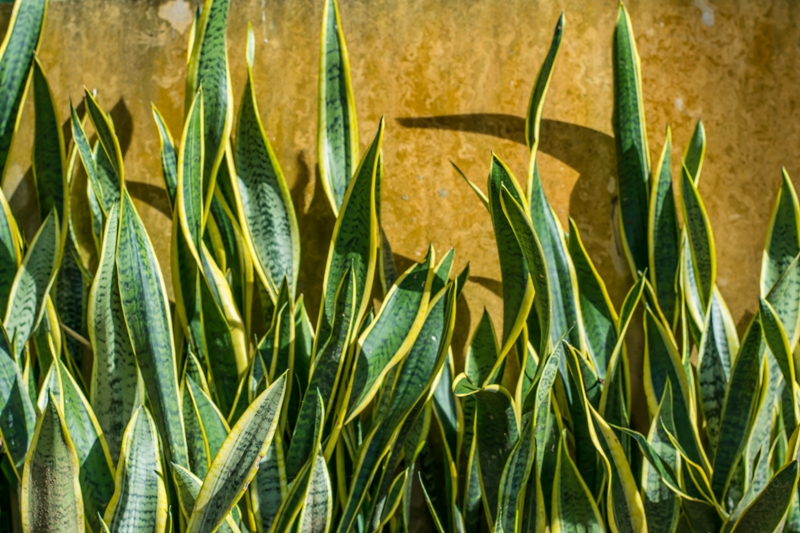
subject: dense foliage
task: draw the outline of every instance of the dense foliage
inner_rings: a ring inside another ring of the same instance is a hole
[[[525,127],[530,159],[524,188],[497,155],[491,161],[486,192],[465,178],[491,216],[503,281],[502,330],[484,312],[463,357],[449,346],[456,322],[456,304],[469,272],[455,273],[453,250],[439,257],[431,246],[424,260],[398,275],[380,221],[383,122],[361,157],[345,41],[335,0],[324,0],[319,77],[318,165],[321,182],[336,219],[325,268],[319,317],[312,322],[298,288],[301,243],[288,186],[259,117],[254,88],[255,40],[248,31],[246,85],[235,114],[227,55],[226,28],[230,0],[205,0],[191,32],[186,83],[184,124],[177,143],[155,107],[164,179],[172,210],[171,265],[175,304],[171,304],[152,244],[125,184],[125,165],[113,121],[90,92],[72,112],[66,137],[37,52],[47,0],[17,0],[0,56],[0,165],[4,167],[27,93],[35,108],[33,171],[42,223],[29,243],[22,236],[4,195],[0,194],[0,407],[2,526],[29,532],[330,532],[417,531],[426,526],[449,532],[615,532],[800,531],[798,484],[800,289],[800,206],[785,172],[764,247],[758,310],[741,339],[717,286],[714,238],[698,188],[707,140],[701,122],[686,149],[677,193],[673,190],[670,131],[658,162],[651,166],[644,118],[639,60],[629,17],[621,5],[613,42],[619,234],[634,282],[620,310],[615,309],[572,220],[566,232],[548,204],[536,164],[542,109],[564,31],[563,14],[533,88]],[[632,323],[645,332],[643,384],[650,424],[643,435],[631,426],[631,375],[625,338]]]

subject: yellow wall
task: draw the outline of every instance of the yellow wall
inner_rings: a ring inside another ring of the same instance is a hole
[[[381,114],[388,120],[384,146],[386,174],[382,192],[385,227],[401,266],[422,257],[430,241],[441,251],[456,247],[458,267],[471,260],[473,279],[466,289],[470,314],[461,308],[457,346],[463,346],[468,317],[473,327],[486,304],[500,327],[499,272],[489,216],[447,162],[451,159],[484,187],[491,151],[495,151],[522,178],[526,167],[523,125],[529,94],[561,8],[567,10],[564,42],[543,114],[541,170],[545,191],[563,224],[572,215],[618,306],[631,281],[613,238],[611,218],[616,169],[611,123],[612,95],[611,39],[617,12],[616,1],[452,0],[339,0],[350,55],[362,148],[371,138]],[[660,0],[628,2],[641,56],[651,158],[657,160],[668,122],[673,127],[673,176],[677,176],[680,156],[697,119],[702,116],[710,140],[700,186],[714,228],[719,262],[718,284],[737,322],[755,308],[762,246],[771,207],[779,184],[781,165],[800,177],[800,135],[797,114],[800,55],[796,29],[800,23],[800,8],[791,1]],[[180,135],[187,40],[195,1],[82,0],[51,3],[40,56],[65,119],[70,98],[79,102],[83,86],[98,90],[99,100],[112,114],[122,139],[128,182],[168,275],[168,203],[161,176],[157,132],[150,113],[150,101],[162,111],[174,135]],[[235,0],[231,10],[228,37],[237,108],[243,80],[246,23],[252,22],[257,39],[256,80],[261,116],[292,190],[303,238],[301,290],[309,292],[315,309],[333,220],[316,177],[316,98],[321,0]],[[29,101],[10,169],[2,185],[19,217],[30,220],[29,160],[31,113]],[[1,5],[0,14],[7,21],[11,5]]]

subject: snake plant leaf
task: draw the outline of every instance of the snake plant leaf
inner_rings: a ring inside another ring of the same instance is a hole
[[[531,165],[535,165],[536,153],[540,139],[540,128],[542,112],[544,101],[552,76],[562,39],[565,19],[563,10],[557,22],[549,49],[538,74],[530,98],[526,117],[525,132],[528,149],[531,153]],[[531,198],[531,183],[532,173],[529,173],[528,190],[528,202]]]
[[[191,376],[186,374],[182,392],[183,400],[183,413],[186,431],[188,452],[192,469],[200,475],[205,476],[211,463],[217,454],[229,432],[229,429],[224,417],[205,391],[195,381]]]
[[[23,376],[18,364],[12,357],[11,348],[4,331],[0,326],[0,436],[17,479],[22,470],[23,464],[35,431],[36,415],[31,397],[28,393]]]
[[[537,165],[534,163],[533,176],[529,183],[529,211],[534,233],[538,238],[547,266],[551,302],[550,341],[555,344],[563,335],[574,346],[584,351],[586,347],[585,334],[578,297],[579,289],[575,270],[568,252],[563,229],[548,201],[544,192]],[[529,264],[529,270],[535,273],[537,268]]]
[[[284,452],[284,446],[280,435],[276,435],[271,443],[255,477],[252,483],[250,493],[253,513],[261,527],[261,531],[269,531],[273,522],[288,491],[285,469]]]
[[[41,319],[31,338],[32,346],[36,351],[36,361],[39,367],[40,372],[43,373],[49,369],[55,355],[57,358],[61,354],[62,343],[61,330],[56,312],[55,306],[52,301],[52,297],[48,295],[45,300],[45,309]],[[45,394],[42,400],[45,404],[48,396]],[[48,345],[52,342],[52,348]]]
[[[719,435],[719,445],[714,458],[711,482],[714,496],[720,501],[727,488],[748,438],[755,411],[757,407],[760,387],[760,363],[764,350],[764,339],[758,314],[753,320],[744,336],[738,353],[734,361],[722,410]],[[676,416],[676,426],[680,425]]]
[[[680,462],[678,453],[673,449],[664,430],[674,432],[673,408],[671,384],[667,384],[658,409],[651,423],[646,443],[654,453],[645,454],[648,460],[642,463],[642,487],[641,491],[648,528],[651,533],[670,533],[674,531],[679,518],[680,502],[673,489],[681,485],[672,485],[670,475],[679,472]],[[640,448],[645,451],[640,442]]]
[[[130,336],[133,349],[162,438],[169,451],[170,461],[189,467],[177,379],[176,358],[172,333],[173,329],[164,282],[155,253],[142,221],[134,206],[129,194],[125,190],[121,203],[116,263],[122,311]]]
[[[335,215],[338,215],[358,161],[358,131],[348,55],[336,0],[325,0],[321,36],[319,77],[317,149],[322,185]]]
[[[765,298],[773,307],[781,321],[784,328],[792,351],[796,347],[800,338],[800,293],[800,254],[791,263],[775,283]]]
[[[26,461],[22,479],[20,509],[22,528],[25,533],[32,533],[42,531],[72,531],[82,533],[84,529],[84,516],[82,496],[79,480],[79,462],[62,414],[57,406],[57,402],[52,395],[37,425],[36,429]]]
[[[782,181],[771,217],[762,258],[760,282],[760,290],[761,296],[766,296],[800,251],[800,205],[792,182],[784,168],[782,172]]]
[[[503,329],[501,341],[501,356],[495,365],[501,364],[523,327],[532,305],[538,305],[537,312],[541,311],[540,306],[549,310],[544,317],[550,318],[549,289],[546,289],[547,279],[546,265],[543,256],[541,264],[528,264],[514,230],[513,224],[503,209],[502,190],[506,188],[506,194],[515,200],[517,205],[523,205],[523,194],[516,179],[508,168],[498,157],[493,154],[488,183],[489,210],[492,220],[500,264],[503,294]],[[530,273],[531,267],[538,269],[532,283]],[[530,225],[527,214],[523,210],[521,216]],[[549,323],[540,329],[546,333],[549,329]],[[543,342],[547,339],[547,335],[542,335]],[[534,288],[537,296],[534,300]]]
[[[278,288],[284,278],[289,279],[290,293],[294,295],[299,274],[300,256],[300,238],[296,215],[285,177],[267,137],[258,113],[252,69],[248,67],[248,76],[237,122],[235,152],[237,184],[233,191],[237,198],[247,243],[254,261],[254,267],[261,281],[268,290],[273,300],[277,297]]]
[[[187,527],[188,533],[198,533],[216,529],[240,498],[255,475],[259,464],[265,455],[274,435],[285,391],[285,376],[281,376],[254,400],[231,430],[210,468],[199,493]]]
[[[113,496],[114,490],[114,468],[111,456],[100,425],[88,401],[70,372],[61,360],[55,358],[55,363],[59,368],[64,419],[76,453],[80,470],[79,478],[86,518],[93,529],[99,527],[98,513],[102,512]]]
[[[533,469],[536,456],[536,427],[534,417],[529,417],[521,429],[519,436],[505,464],[500,480],[497,505],[498,513],[496,520],[496,529],[507,531],[516,531],[519,515],[520,497],[524,488]]]
[[[697,371],[699,388],[700,404],[706,423],[706,430],[712,451],[717,449],[721,412],[730,375],[732,358],[739,351],[739,344],[734,324],[720,292],[714,288],[708,310],[698,353]]]
[[[364,500],[369,486],[398,431],[412,412],[419,412],[430,394],[433,383],[446,357],[453,331],[455,316],[455,288],[451,281],[446,288],[432,298],[425,321],[415,342],[402,364],[393,371],[396,376],[393,386],[386,387],[389,405],[384,410],[376,406],[380,416],[362,442],[354,467],[349,495],[337,531],[343,533],[349,531]]]
[[[60,217],[62,229],[66,227],[68,204],[67,196],[69,187],[67,179],[64,140],[60,121],[48,82],[38,58],[33,59],[33,90],[35,106],[35,127],[32,159],[33,163],[32,167],[39,201],[39,206],[42,219],[46,219],[46,215],[54,208]]]
[[[14,4],[3,41],[0,45],[0,92],[3,96],[0,102],[0,171],[5,169],[13,137],[19,123],[24,102],[31,64],[41,42],[41,35],[48,3],[47,0],[19,0]]]
[[[203,174],[204,154],[204,142],[203,120],[204,98],[202,90],[198,90],[189,109],[182,134],[178,156],[177,175],[176,212],[187,244],[198,265],[200,264],[199,250],[204,228],[204,178]]]
[[[182,383],[181,388],[182,406],[189,464],[193,473],[205,477],[210,463],[208,444],[205,438],[201,421],[199,415],[196,411],[192,396],[188,386],[187,381],[192,378],[186,375]]]
[[[399,363],[411,347],[425,318],[432,284],[434,254],[431,248],[423,263],[413,265],[394,284],[387,295],[376,317],[360,337],[351,381],[351,389],[346,423],[352,421],[373,399],[388,372]]]
[[[333,514],[333,495],[327,466],[323,455],[317,454],[313,459],[310,469],[309,477],[305,487],[305,491],[300,493],[304,499],[300,502],[302,506],[296,519],[298,524],[297,529],[299,533],[325,533],[330,530]],[[279,523],[272,527],[274,531],[284,531],[275,528]]]
[[[697,274],[692,259],[691,247],[687,229],[685,226],[681,228],[681,245],[679,275],[681,291],[683,294],[688,317],[687,324],[687,328],[696,341],[705,322],[705,307],[703,303]]]
[[[696,463],[705,466],[708,461],[699,443],[699,437],[695,429],[692,404],[688,382],[673,338],[662,318],[655,315],[648,305],[645,309],[645,345],[644,368],[644,386],[650,413],[655,414],[668,382],[672,384],[673,410],[677,439],[686,450],[689,458]]]
[[[304,399],[301,405],[290,449],[287,458],[287,477],[291,481],[306,463],[314,449],[312,429],[318,416],[323,416],[323,425],[327,422],[324,417],[331,417],[330,413],[333,409],[333,402],[339,386],[346,360],[348,339],[352,337],[355,326],[354,320],[357,309],[357,283],[354,270],[348,269],[337,290],[337,298],[332,331],[328,341],[313,363],[311,379]],[[318,409],[317,398],[322,400],[322,410]],[[344,417],[344,412],[336,416]]]
[[[474,182],[470,180],[462,170],[452,161],[450,161],[451,164],[457,172],[473,191],[477,196],[486,209],[489,210],[489,201],[487,197],[483,192]]]
[[[502,367],[492,375],[492,371],[499,356],[500,350],[493,323],[488,312],[484,307],[483,313],[470,341],[464,363],[465,374],[473,384],[480,385],[484,383],[497,384],[503,373]]]
[[[118,461],[123,434],[134,409],[138,375],[137,365],[130,338],[124,319],[116,266],[116,248],[119,220],[119,207],[115,203],[107,217],[100,259],[88,298],[87,315],[87,325],[94,356],[92,366],[90,393],[90,402],[104,434],[113,460]]]
[[[477,440],[477,454],[484,511],[487,521],[492,524],[496,524],[500,513],[498,508],[501,492],[501,479],[506,465],[519,438],[518,414],[512,397],[506,389],[498,385],[491,385],[485,387],[475,395],[477,403],[476,408],[475,436]],[[509,513],[515,513],[515,509],[510,509]]]
[[[798,461],[791,461],[778,472],[754,501],[742,514],[732,531],[737,532],[755,531],[759,530],[764,531],[778,530],[786,515],[798,483]]]
[[[578,286],[579,304],[585,330],[587,347],[591,353],[598,375],[603,379],[617,341],[617,327],[618,317],[610,298],[604,282],[597,271],[582,242],[579,231],[574,221],[571,217],[569,223],[569,232],[568,249],[574,268]]]
[[[172,463],[172,473],[182,514],[187,520],[191,515],[198,495],[202,485],[202,480],[197,477],[193,473],[177,464]],[[240,529],[234,520],[230,512],[217,530],[220,533],[240,533]]]
[[[356,314],[353,322],[358,324],[366,313],[370,300],[370,291],[373,283],[377,254],[378,235],[377,228],[376,195],[376,179],[385,121],[381,119],[376,135],[350,183],[334,228],[324,276],[323,295],[315,340],[315,353],[327,340],[331,332],[336,298],[335,290],[347,269],[352,267],[356,280]]]
[[[682,171],[681,189],[682,193],[682,214],[685,221],[690,247],[691,259],[701,300],[705,309],[710,301],[716,278],[716,258],[714,238],[706,210],[698,191],[692,180],[688,170],[684,167]]]
[[[205,155],[203,169],[203,196],[205,200],[205,212],[207,212],[215,189],[217,173],[222,161],[233,124],[233,106],[232,89],[227,54],[227,45],[226,32],[230,0],[205,0],[201,12],[189,55],[186,80],[185,107],[187,111],[191,106],[191,99],[201,87],[204,93],[203,124]]]
[[[61,235],[60,226],[56,212],[52,210],[40,227],[30,245],[23,261],[17,272],[9,294],[8,305],[3,322],[7,334],[11,342],[12,354],[17,360],[18,364],[22,364],[21,358],[23,349],[45,310],[46,297],[56,277],[61,258]]]
[[[243,320],[239,314],[228,284],[224,276],[211,257],[203,242],[200,252],[205,277],[199,281],[207,363],[220,408],[224,412],[229,413],[234,404],[237,384],[247,371],[247,343]]]
[[[20,236],[15,219],[4,194],[0,190],[0,311],[7,308],[8,299],[16,272],[22,260],[22,254],[20,248]]]
[[[538,353],[543,354],[547,352],[552,340],[552,334],[548,336],[545,332],[551,332],[552,300],[547,265],[543,250],[537,234],[523,208],[507,187],[503,186],[500,198],[504,215],[509,226],[512,230],[518,245],[518,249],[522,256],[526,265],[525,270],[529,272],[528,288],[535,288],[535,296],[532,303],[537,315],[539,329],[542,333]]]
[[[437,513],[435,507],[424,484],[422,472],[419,472],[419,480],[420,486],[422,490],[425,501],[434,523],[437,533],[445,533],[445,530]]]
[[[608,520],[612,530],[646,532],[648,531],[643,503],[623,448],[613,430],[602,418],[593,407],[589,405],[593,426],[591,431],[592,439],[600,456],[608,479],[607,486],[606,500]]]
[[[664,145],[659,162],[654,172],[650,196],[648,238],[649,276],[656,293],[659,306],[670,325],[674,326],[678,310],[678,295],[676,291],[676,280],[679,268],[680,246],[677,214],[671,174],[671,131],[668,125]]]
[[[442,431],[442,435],[450,461],[454,461],[458,456],[460,445],[459,427],[461,414],[456,398],[452,393],[454,374],[454,363],[452,349],[448,354],[441,369],[436,386],[433,390],[433,404],[435,417]]]
[[[80,335],[86,330],[86,311],[91,280],[94,278],[86,275],[79,261],[78,250],[70,234],[68,232],[64,237],[66,241],[62,255],[62,260],[57,278],[51,291],[51,300],[55,300],[55,310],[60,318],[62,327]],[[71,333],[63,335],[65,348],[69,354],[70,358],[74,359],[78,367],[82,366],[84,347],[86,343]]]
[[[410,467],[404,470],[393,480],[389,491],[380,509],[380,521],[375,525],[374,530],[380,530],[384,526],[388,524],[395,514],[401,503],[404,495],[409,477]]]
[[[156,426],[148,410],[143,406],[139,406],[134,412],[124,434],[118,463],[115,476],[115,491],[112,499],[105,511],[103,519],[111,533],[130,531],[147,531],[164,532],[166,526],[168,510],[167,495]]]
[[[795,396],[796,378],[796,372],[793,357],[785,331],[776,312],[766,300],[760,297],[759,315],[765,342],[783,375],[785,386],[791,391],[791,397]],[[783,409],[782,414],[785,419],[789,418],[794,426],[800,419],[800,411],[796,400],[790,403],[791,410]]]
[[[286,460],[286,466],[287,480],[291,483],[312,456],[319,441],[319,433],[325,422],[325,404],[318,388],[306,395],[300,412],[301,416],[296,424]],[[310,405],[313,411],[305,406]]]
[[[557,468],[553,486],[553,499],[551,509],[551,532],[556,533],[605,533],[604,521],[591,492],[584,481],[567,448],[566,439],[562,435],[557,452]]]
[[[152,111],[159,135],[162,171],[171,209],[175,209],[177,190],[178,154],[171,133],[163,117],[154,104],[151,104]]]
[[[109,115],[102,110],[95,98],[87,89],[84,89],[86,106],[90,118],[97,134],[99,143],[103,152],[104,157],[106,158],[117,181],[117,189],[119,189],[124,182],[124,169],[121,148],[119,142]],[[98,163],[102,160],[99,156],[97,159]]]
[[[695,185],[698,186],[701,171],[706,149],[706,133],[701,119],[698,119],[695,129],[683,156],[683,163],[686,167]]]
[[[630,17],[624,5],[620,3],[618,16],[613,41],[614,89],[614,108],[612,120],[616,145],[616,153],[618,172],[617,180],[620,214],[618,218],[623,247],[632,273],[643,272],[648,262],[647,242],[648,194],[648,181],[650,173],[650,165],[642,90],[641,65],[635,41]]]

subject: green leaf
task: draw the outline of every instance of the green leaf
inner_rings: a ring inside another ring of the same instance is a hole
[[[63,362],[56,358],[61,378],[61,392],[66,425],[77,455],[78,464],[80,468],[79,477],[87,522],[95,529],[99,526],[98,517],[112,498],[114,491],[114,468],[107,444],[98,421],[87,399]]]
[[[199,266],[200,263],[199,250],[204,228],[204,187],[203,164],[204,160],[203,117],[204,102],[202,90],[198,90],[187,115],[182,134],[178,156],[177,173],[176,214],[187,245]],[[187,290],[192,290],[190,285]]]
[[[691,392],[677,347],[671,334],[661,317],[657,317],[648,305],[645,310],[645,345],[644,368],[644,386],[649,409],[653,415],[657,412],[659,403],[664,393],[668,381],[672,385],[673,405],[673,413],[678,441],[685,448],[690,459],[694,462],[705,466],[708,462],[700,445],[694,422]]]
[[[376,179],[385,122],[382,118],[375,137],[359,166],[354,178],[350,183],[334,228],[324,276],[323,295],[315,340],[315,353],[323,346],[331,332],[336,295],[336,288],[348,268],[352,268],[356,278],[356,313],[354,322],[359,325],[370,303],[370,296],[376,263],[378,239],[376,203]]]
[[[20,238],[15,219],[6,199],[5,194],[0,191],[0,311],[7,309],[8,299],[14,279],[22,258],[20,248]]]
[[[165,287],[156,256],[141,219],[136,211],[127,190],[123,195],[120,211],[120,222],[116,263],[123,315],[130,334],[132,345],[162,439],[169,450],[168,459],[184,466],[188,466],[188,461],[177,379],[176,361],[171,319]]]
[[[495,332],[494,326],[488,312],[485,308],[474,332],[467,351],[464,364],[465,374],[473,384],[478,385],[486,383],[490,385],[498,382],[503,373],[502,367],[492,374],[492,372],[500,354],[500,349]]]
[[[100,167],[105,159],[109,165],[111,173],[116,180],[116,187],[118,191],[124,183],[124,169],[121,148],[112,123],[108,114],[103,111],[92,94],[84,87],[85,98],[88,114],[96,131],[99,143],[103,154],[95,157]],[[102,193],[108,194],[107,190]]]
[[[538,147],[540,139],[540,127],[543,104],[552,76],[562,39],[564,26],[564,14],[562,10],[555,28],[550,47],[537,76],[530,98],[526,120],[525,134],[528,148],[532,153],[531,160],[534,165],[535,151]],[[527,190],[530,198],[531,185],[529,181]]]
[[[203,389],[187,373],[182,390],[183,402],[183,413],[186,430],[188,451],[192,470],[205,477],[209,467],[222,445],[229,432],[228,426],[225,419]]]
[[[6,32],[0,48],[0,110],[0,171],[5,169],[13,137],[19,122],[25,98],[30,67],[40,44],[48,0],[19,0],[14,3]]]
[[[338,216],[358,160],[358,130],[349,61],[336,0],[325,0],[323,11],[323,23],[321,33],[321,48],[319,72],[318,121],[317,144],[320,175],[322,184],[334,213]]]
[[[325,461],[321,455],[317,455],[314,461],[310,480],[299,521],[299,532],[304,533],[326,533],[330,530],[333,514],[333,496],[330,479]]]
[[[203,172],[203,193],[207,212],[215,187],[217,173],[225,153],[226,144],[230,136],[233,120],[233,100],[227,54],[226,32],[230,0],[205,0],[192,44],[187,72],[185,98],[185,108],[189,110],[191,101],[198,89],[202,88],[204,94],[203,123],[205,154]]]
[[[738,353],[734,361],[722,410],[719,437],[719,444],[713,463],[712,489],[717,500],[721,500],[727,488],[748,438],[758,402],[760,387],[760,361],[764,352],[764,344],[760,318],[756,316],[744,336]],[[676,418],[676,426],[680,428],[680,423]]]
[[[521,502],[520,498],[531,474],[538,475],[534,462],[536,458],[536,438],[537,434],[535,420],[531,416],[521,429],[519,437],[509,455],[503,470],[499,486],[497,509],[496,529],[515,532],[518,521],[518,508]]]
[[[790,347],[794,350],[800,337],[800,254],[791,263],[775,283],[765,298],[772,306],[780,319],[785,330]]]
[[[269,447],[266,455],[252,483],[250,493],[254,515],[261,525],[261,531],[269,531],[273,521],[287,493],[287,482],[284,463],[284,446],[279,435],[276,435]]]
[[[739,351],[739,343],[733,321],[719,291],[715,287],[709,306],[698,353],[697,369],[699,389],[700,404],[706,423],[706,430],[712,450],[716,450],[719,436],[721,413],[728,382],[730,378],[732,358]]]
[[[248,76],[238,118],[236,133],[235,155],[237,180],[234,189],[247,243],[252,257],[255,269],[261,281],[268,290],[273,300],[277,297],[278,288],[284,278],[288,279],[291,295],[295,294],[299,274],[300,260],[300,238],[296,215],[287,184],[275,154],[268,140],[258,113],[252,69],[248,67]]]
[[[624,450],[612,428],[603,420],[590,404],[588,408],[591,414],[593,425],[591,429],[592,439],[605,469],[607,484],[606,502],[608,519],[612,530],[646,532],[647,528],[644,507],[639,493]]]
[[[45,300],[56,277],[61,258],[61,242],[60,225],[55,211],[51,211],[40,227],[29,247],[22,264],[16,274],[9,296],[9,301],[3,322],[7,334],[11,342],[12,354],[21,366],[22,351],[45,310]]]
[[[377,315],[360,337],[355,358],[355,364],[350,382],[351,386],[346,423],[348,423],[364,410],[376,394],[388,372],[399,363],[411,347],[424,321],[431,291],[434,255],[431,249],[423,263],[412,265],[395,283],[387,294]]]
[[[79,462],[62,414],[58,408],[54,397],[50,396],[49,401],[38,423],[25,464],[22,480],[20,510],[23,531],[27,533],[57,531],[84,532],[84,517],[82,496],[78,477],[79,471]]]
[[[742,532],[755,531],[771,531],[779,529],[787,512],[798,483],[798,462],[793,460],[782,468],[747,509],[742,514],[733,530]]]
[[[446,533],[443,527],[433,504],[423,481],[422,477],[422,473],[420,471],[419,476],[420,487],[422,488],[424,498],[432,518],[435,526],[438,533]]]
[[[288,481],[292,482],[302,469],[305,464],[312,458],[320,439],[320,433],[325,424],[325,411],[324,402],[319,388],[315,388],[307,394],[300,412],[301,416],[298,420],[292,439],[286,461],[286,469]],[[305,406],[311,406],[312,411]]]
[[[19,366],[12,357],[9,343],[4,332],[0,326],[0,436],[7,454],[11,461],[13,469],[18,478],[35,431],[36,419],[36,414]]]
[[[643,102],[640,60],[634,38],[631,20],[625,7],[620,3],[613,43],[614,89],[614,110],[612,120],[614,132],[618,170],[617,185],[620,212],[619,221],[623,245],[633,275],[644,271],[648,263],[647,241],[648,195],[648,181],[650,173],[650,165]]]
[[[524,270],[528,279],[526,290],[535,288],[535,296],[533,300],[533,306],[535,310],[541,335],[541,343],[538,349],[538,353],[543,354],[547,352],[553,336],[546,333],[551,331],[552,311],[553,305],[550,290],[549,275],[543,249],[537,234],[522,206],[505,185],[502,185],[502,194],[499,190],[496,195],[499,196],[504,218],[509,229],[513,232],[517,245],[516,251],[521,255],[525,266]],[[494,190],[491,197],[493,203],[495,195]]]
[[[144,406],[140,406],[134,412],[124,434],[115,477],[115,491],[112,499],[105,511],[103,519],[112,533],[127,531],[164,531],[167,519],[168,510],[167,494],[161,460],[158,434],[150,413]]]
[[[668,125],[664,146],[655,172],[650,195],[648,243],[649,270],[650,280],[655,290],[659,306],[671,327],[675,323],[679,306],[676,285],[680,255],[680,246],[677,214],[671,174],[671,131]]]
[[[45,219],[51,210],[55,209],[60,217],[61,226],[66,227],[68,204],[68,185],[64,147],[64,141],[61,126],[53,96],[39,60],[35,58],[33,64],[33,90],[35,105],[35,124],[32,167],[38,196],[41,218]]]
[[[599,376],[604,379],[606,370],[612,357],[617,340],[617,327],[618,317],[610,298],[604,282],[597,271],[582,242],[579,232],[574,220],[570,217],[569,240],[568,245],[570,254],[575,270],[578,286],[580,309],[584,324],[587,346],[591,353]]]
[[[116,248],[119,220],[119,207],[115,203],[107,217],[100,259],[88,298],[87,327],[94,355],[92,368],[90,392],[91,404],[105,436],[113,460],[118,460],[123,434],[134,409],[138,375],[137,364],[127,327],[124,320],[116,264]]]
[[[682,212],[689,240],[692,265],[700,297],[704,308],[709,305],[716,279],[716,258],[714,238],[706,210],[698,191],[687,169],[683,167],[681,185]]]
[[[695,185],[698,185],[706,148],[706,136],[704,127],[701,119],[698,119],[695,129],[683,156],[683,163],[686,167]]]
[[[506,465],[518,440],[519,432],[517,414],[512,396],[502,386],[491,385],[484,388],[474,396],[477,402],[475,434],[477,441],[477,451],[480,481],[486,519],[491,524],[496,524],[500,513],[499,509],[501,490],[501,480]],[[515,513],[514,508],[508,512]]]
[[[566,444],[566,440],[562,435],[557,452],[557,463],[556,474],[553,485],[553,499],[551,509],[551,533],[605,533],[604,521],[591,492],[582,478],[578,469],[570,456]]]
[[[528,216],[521,206],[524,202],[520,186],[508,168],[498,157],[493,154],[488,186],[489,210],[492,220],[500,264],[503,294],[503,327],[501,356],[495,365],[501,364],[523,327],[532,304],[537,305],[536,309],[540,320],[548,321],[546,325],[540,325],[543,332],[549,332],[550,305],[546,263],[540,252],[541,263],[526,264],[526,258],[510,216],[504,213],[504,206],[511,207],[502,201],[503,193],[513,199],[521,212],[517,218],[526,221],[531,234],[533,233]],[[531,284],[530,268],[536,268],[536,273]],[[542,334],[543,346],[547,339],[547,335]],[[538,251],[541,252],[541,246],[537,241]],[[547,309],[547,313],[543,315],[541,309]]]
[[[193,510],[202,485],[202,480],[195,476],[193,473],[177,464],[172,463],[172,473],[181,510],[184,516],[187,520],[191,515]],[[230,512],[217,530],[220,533],[240,533],[240,529],[236,524]]]
[[[409,478],[410,467],[402,471],[392,482],[391,486],[380,510],[380,520],[374,529],[379,530],[389,522],[399,507],[406,489],[407,482]]]
[[[675,432],[672,408],[673,410],[671,384],[667,384],[658,410],[652,420],[646,443],[653,453],[645,454],[648,460],[642,463],[641,479],[643,504],[650,533],[671,533],[676,528],[680,509],[680,500],[673,490],[681,486],[672,482],[675,474],[679,469],[679,455],[674,449],[665,431]],[[640,447],[644,453],[645,449],[640,441]]]
[[[782,171],[782,181],[771,217],[762,259],[760,282],[760,290],[761,296],[766,296],[800,251],[800,207],[794,187],[790,178],[784,167]]]
[[[177,151],[171,134],[165,120],[154,104],[151,104],[153,116],[159,133],[162,171],[171,209],[173,210],[176,202],[177,188],[177,176],[178,170]]]
[[[547,266],[547,277],[549,284],[551,302],[550,341],[555,344],[561,337],[565,337],[572,345],[581,350],[586,348],[585,334],[579,306],[577,276],[568,252],[563,229],[546,198],[538,170],[538,166],[534,166],[533,177],[529,184],[530,210],[530,218],[534,232],[539,241]],[[537,269],[534,265],[528,264],[529,270],[536,276]]]
[[[255,475],[259,464],[266,454],[276,429],[285,391],[285,376],[281,376],[257,398],[251,404],[232,429],[212,463],[196,501],[187,529],[187,533],[197,533],[216,530],[230,510],[238,501]]]

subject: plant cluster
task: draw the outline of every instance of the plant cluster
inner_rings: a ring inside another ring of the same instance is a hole
[[[177,143],[155,107],[165,185],[172,210],[171,259],[174,305],[170,301],[156,255],[125,183],[125,166],[114,124],[91,92],[70,114],[66,137],[37,51],[48,0],[17,0],[0,54],[0,167],[4,167],[29,86],[35,110],[33,172],[42,223],[27,243],[4,196],[0,194],[0,410],[2,521],[26,532],[335,532],[415,531],[426,522],[442,532],[617,532],[800,531],[797,346],[800,335],[800,208],[792,183],[785,173],[767,235],[761,271],[759,309],[740,339],[715,280],[716,264],[713,232],[698,189],[707,139],[700,122],[684,154],[678,194],[673,190],[669,128],[659,162],[651,168],[644,118],[639,59],[628,14],[621,5],[614,37],[614,126],[618,160],[619,234],[634,282],[620,310],[615,309],[572,220],[566,232],[547,201],[536,162],[542,109],[564,31],[563,14],[532,91],[526,122],[529,162],[525,189],[497,156],[492,157],[486,192],[465,178],[491,216],[502,276],[502,331],[483,313],[463,359],[449,345],[456,323],[456,304],[469,272],[455,273],[452,249],[439,258],[432,246],[424,260],[398,275],[380,221],[383,122],[361,158],[346,48],[335,0],[324,0],[319,78],[318,164],[321,181],[336,220],[328,254],[318,319],[312,323],[297,287],[300,257],[299,227],[287,184],[259,117],[254,88],[255,40],[248,30],[247,81],[235,117],[225,31],[230,0],[205,0],[190,34],[183,129]],[[645,334],[643,382],[649,419],[646,435],[631,427],[632,392],[625,333],[640,320]]]

